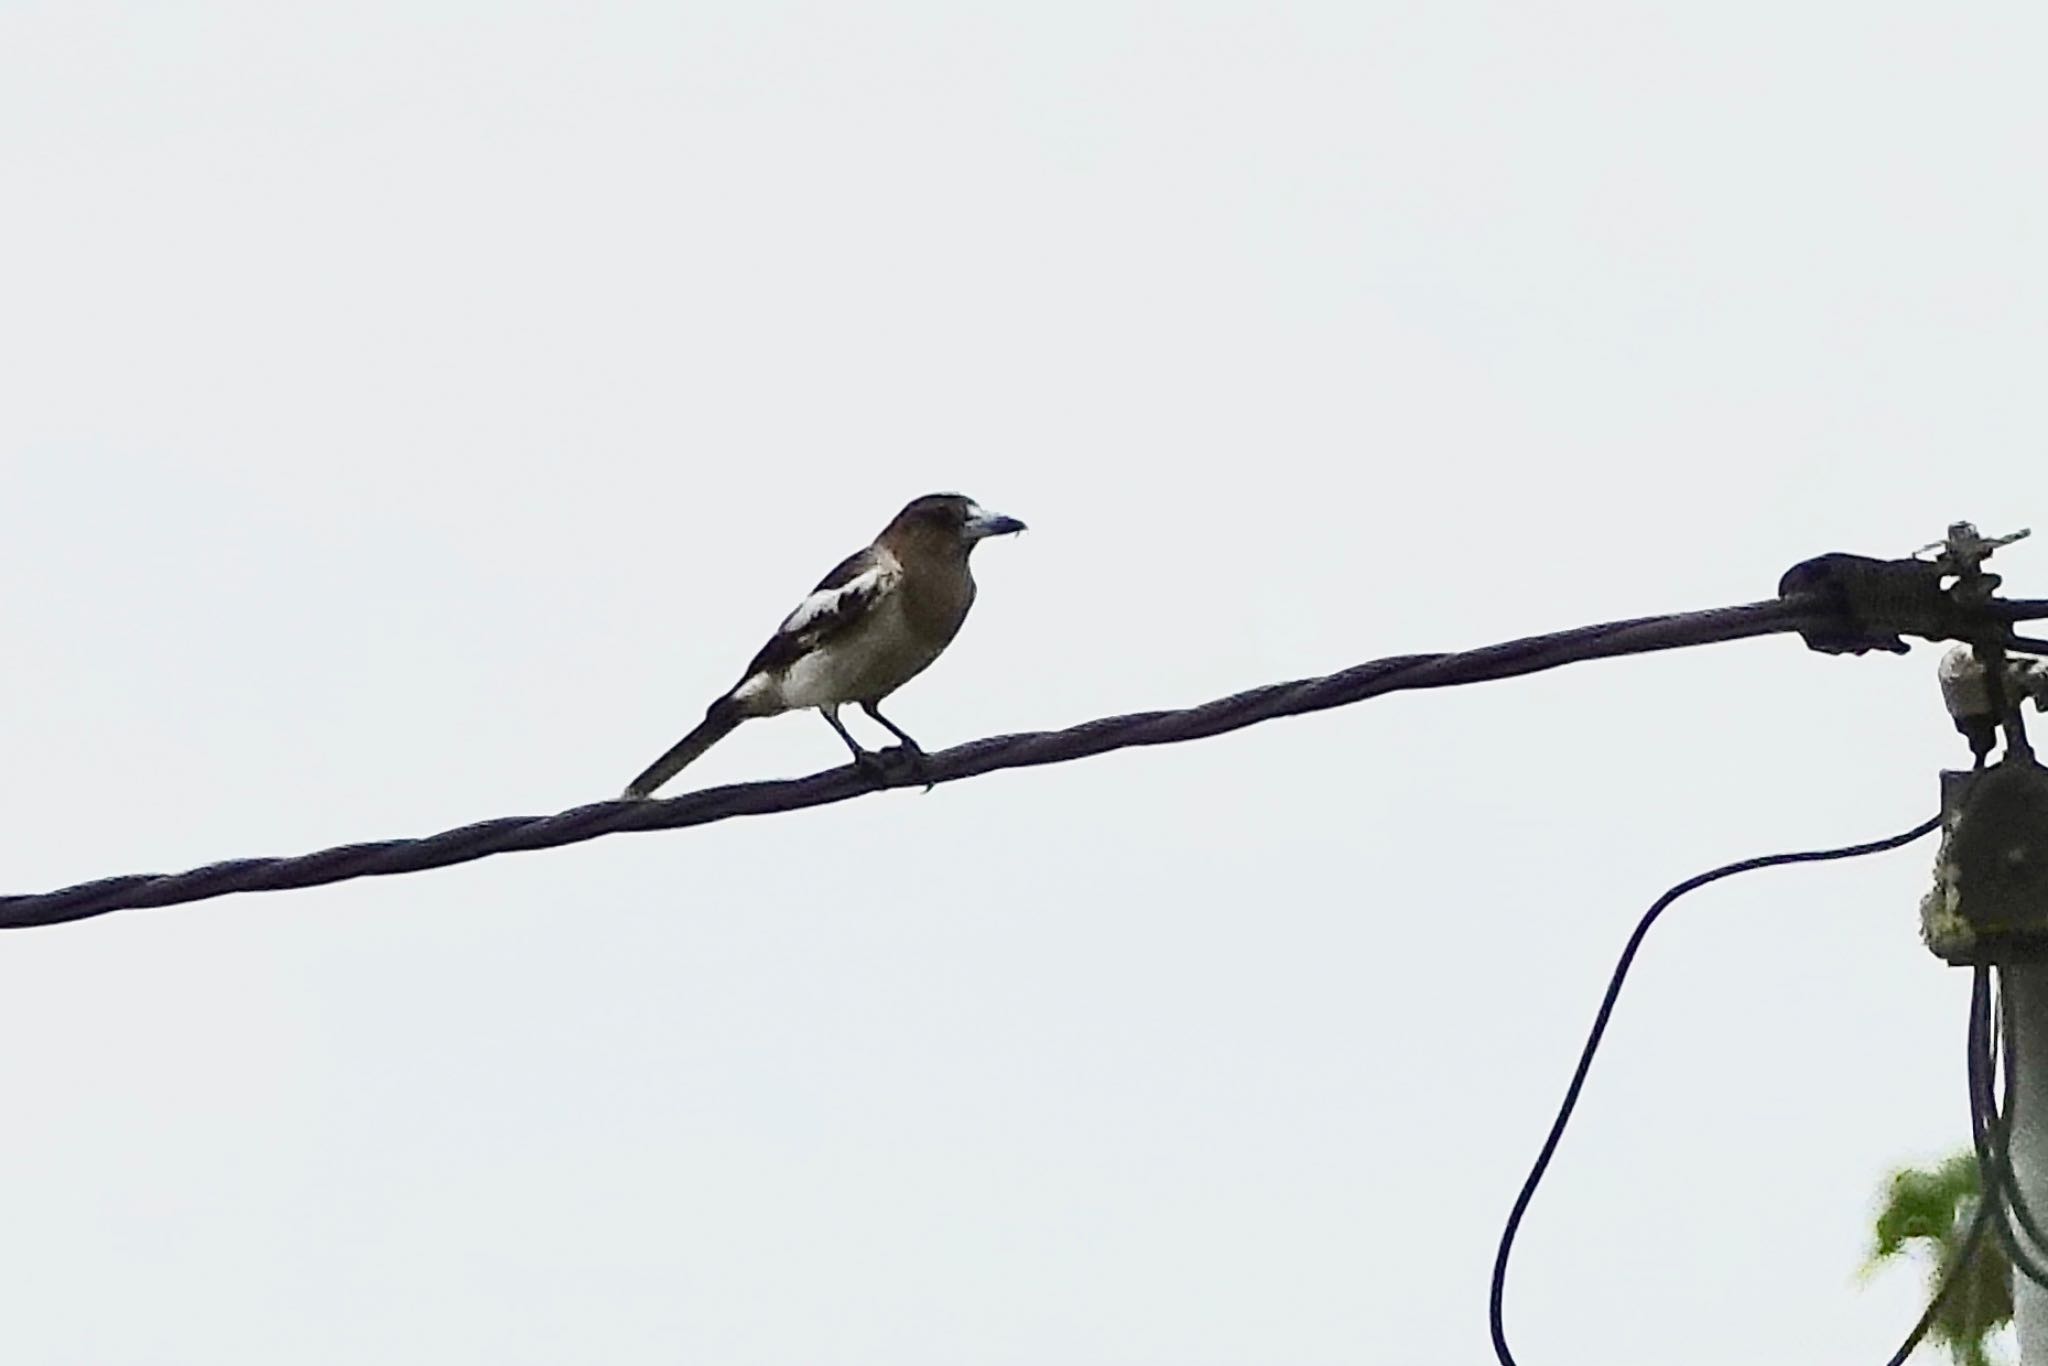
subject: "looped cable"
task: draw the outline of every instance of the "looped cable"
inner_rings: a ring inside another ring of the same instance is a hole
[[[1694,876],[1665,891],[1643,914],[1627,941],[1613,971],[1557,1113],[1505,1221],[1493,1267],[1489,1298],[1489,1327],[1498,1366],[1518,1366],[1506,1340],[1504,1306],[1507,1272],[1518,1231],[1572,1116],[1628,974],[1651,927],[1669,906],[1687,893],[1736,874],[1785,865],[1846,859],[1898,848],[1930,834],[1942,824],[1939,813],[1906,832],[1872,842],[1830,849],[1775,854],[1736,861]]]

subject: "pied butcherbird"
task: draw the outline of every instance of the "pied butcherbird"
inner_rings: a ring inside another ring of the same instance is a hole
[[[878,703],[930,665],[957,635],[977,590],[968,563],[973,548],[985,538],[1024,531],[1022,521],[990,512],[959,494],[932,494],[906,504],[870,545],[841,561],[790,614],[752,660],[738,683],[710,705],[702,721],[626,787],[626,798],[646,797],[745,720],[815,707],[865,767],[878,761],[858,744],[837,716],[842,705],[855,704],[899,739],[912,760],[922,757],[915,740],[878,711]]]

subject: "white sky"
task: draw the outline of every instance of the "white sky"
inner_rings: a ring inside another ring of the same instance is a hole
[[[1034,527],[979,553],[982,600],[956,648],[891,709],[928,746],[1205,697],[1374,657],[1766,596],[1789,563],[1831,549],[1900,554],[1964,515],[1994,531],[2043,522],[2045,19],[2030,5],[935,4],[0,4],[0,613],[1,889],[411,833],[606,797],[686,728],[805,588],[913,494],[957,487]],[[1966,757],[1935,697],[1934,655],[1830,660],[1777,638],[1366,705],[1224,738],[778,817],[6,936],[0,958],[0,1351],[30,1363],[1300,1363],[1485,1359],[1484,1292],[1494,1241],[1627,927],[1667,883],[1732,857],[1892,834],[1934,809],[1937,769]],[[1919,1309],[1916,1270],[1856,1281],[1883,1174],[1963,1142],[1962,981],[1916,943],[1925,847],[1867,862],[1741,879],[1683,902],[1652,940],[1521,1251],[1509,1312],[1525,1364],[1880,1361]],[[749,726],[690,772],[704,783],[811,771],[842,757],[820,722]],[[2000,558],[2015,591],[2048,595],[2048,559],[2032,544]]]

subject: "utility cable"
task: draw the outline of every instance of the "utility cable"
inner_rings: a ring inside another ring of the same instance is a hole
[[[0,896],[0,929],[60,924],[123,909],[168,906],[236,893],[302,888],[362,877],[412,873],[506,853],[563,846],[615,833],[696,826],[741,816],[784,812],[846,801],[889,786],[941,784],[1004,769],[1063,762],[1125,748],[1205,738],[1281,717],[1338,707],[1398,691],[1454,686],[1532,673],[1580,661],[1652,652],[1764,635],[1824,628],[1834,619],[1815,594],[1795,594],[1739,606],[1610,622],[1458,652],[1399,656],[1372,661],[1333,674],[1260,687],[1197,706],[1100,718],[1062,730],[985,738],[928,755],[889,779],[852,764],[796,779],[712,787],[669,799],[603,801],[551,815],[497,818],[428,836],[346,845],[299,856],[232,860],[178,873],[105,878],[41,894]]]
[[[2017,1083],[2014,1035],[2008,1020],[1999,1028],[2001,1011],[2007,1006],[2005,991],[1999,991],[2001,1009],[1993,1009],[1990,968],[1980,965],[1973,972],[1967,1075],[1970,1083],[1972,1139],[1979,1170],[1980,1199],[1991,1209],[1992,1226],[2017,1273],[2048,1289],[2048,1270],[2036,1250],[2048,1246],[2038,1223],[2020,1191],[2010,1160],[2010,1116]],[[2001,1047],[1992,1040],[1995,1033],[2003,1034],[2003,1077],[1998,1079]],[[2020,1239],[2023,1230],[2033,1246]],[[2016,1217],[2022,1228],[2012,1227]]]
[[[1505,1222],[1492,1271],[1489,1302],[1489,1326],[1498,1366],[1517,1366],[1507,1341],[1504,1323],[1504,1300],[1508,1267],[1519,1228],[1571,1118],[1627,976],[1647,934],[1668,907],[1684,895],[1716,881],[1742,873],[1778,866],[1845,859],[1896,849],[1935,831],[1942,824],[1939,814],[1905,832],[1876,841],[1830,849],[1780,853],[1733,862],[1689,878],[1666,891],[1644,913],[1631,934],[1612,973],[1557,1114]]]

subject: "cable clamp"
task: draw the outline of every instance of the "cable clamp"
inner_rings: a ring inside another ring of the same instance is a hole
[[[1922,549],[1939,552],[1932,558],[1883,559],[1844,553],[1822,555],[1793,566],[1781,579],[1777,590],[1782,598],[1804,597],[1813,600],[1821,617],[1799,631],[1810,648],[1826,653],[1907,652],[1906,635],[1934,641],[1999,639],[2010,634],[2010,624],[1995,614],[1991,597],[2002,580],[1981,567],[1993,551],[2029,535],[2026,529],[2003,537],[1985,538],[1968,521],[1952,524],[1945,540]]]

